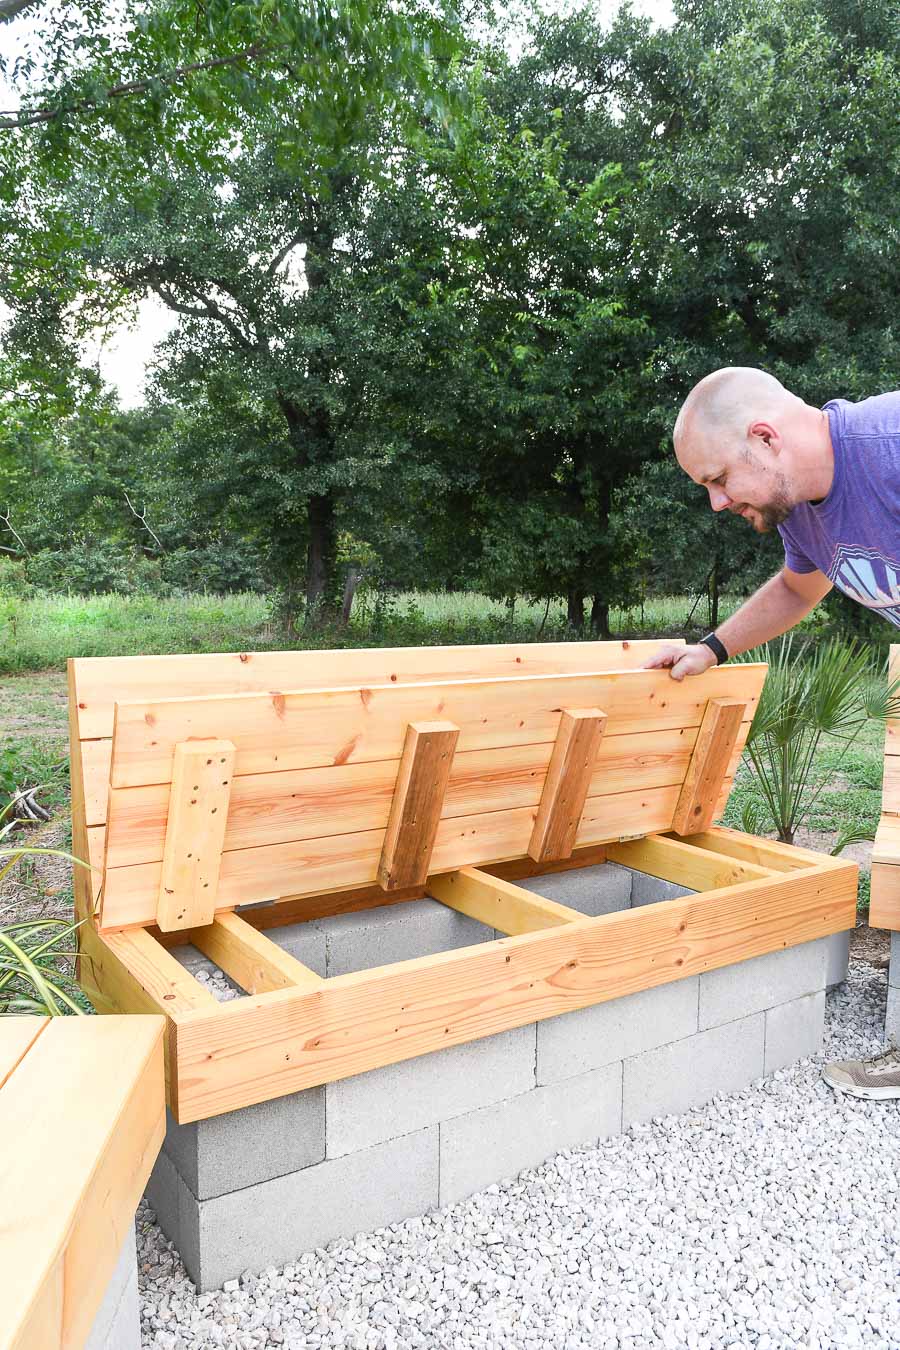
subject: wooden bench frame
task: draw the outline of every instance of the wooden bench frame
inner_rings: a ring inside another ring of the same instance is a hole
[[[891,930],[900,930],[900,718],[888,720],[886,727],[882,800],[882,810],[872,855],[871,886],[869,921],[871,926]],[[900,645],[892,645],[890,650],[888,685],[900,680]]]
[[[88,876],[77,879],[77,908],[84,918],[80,982],[99,1011],[163,1012],[167,1020],[167,1077],[170,1108],[179,1123],[205,1118],[842,931],[855,921],[857,865],[712,826],[725,801],[749,720],[715,692],[724,687],[721,676],[692,682],[692,697],[708,698],[683,779],[672,791],[669,827],[646,835],[613,837],[574,848],[590,767],[603,734],[605,710],[588,704],[562,713],[526,855],[429,871],[428,863],[455,727],[419,723],[407,734],[375,884],[288,897],[242,912],[216,907],[208,922],[184,926],[203,897],[192,872],[178,894],[186,903],[156,910],[170,931],[148,923],[144,909],[136,927],[105,923]],[[301,964],[265,935],[281,924],[409,900],[427,895],[508,935],[490,942],[326,979]],[[423,673],[467,680],[522,664],[537,676],[567,668],[574,678],[602,656],[605,670],[636,668],[648,644],[549,644],[535,647],[284,654],[214,658],[220,662],[257,662],[262,689],[272,690],[270,667],[281,659],[295,683],[305,658],[321,680],[315,661],[330,661],[329,679],[356,688],[360,665],[389,669],[398,696],[414,699]],[[514,884],[516,880],[609,860],[688,886],[698,894],[593,919]],[[84,760],[99,729],[84,662],[71,663],[74,847],[92,845],[98,872],[103,858],[86,822]],[[183,941],[194,944],[246,991],[248,996],[220,1004],[166,949]],[[194,661],[198,691],[209,688],[210,658],[147,658],[144,669],[125,669],[145,691],[171,680],[183,687],[185,662]],[[118,704],[122,723],[154,725],[156,716],[132,697]],[[654,673],[661,701],[670,696],[665,672]],[[166,838],[178,837],[170,805]],[[269,693],[282,706],[295,696]]]
[[[7,1350],[79,1350],[86,1342],[129,1231],[133,1231],[135,1211],[165,1136],[162,1018],[22,1017],[4,1017],[0,1023],[0,1138],[3,1144],[2,1180],[4,1219],[0,1240],[5,1295],[0,1303],[0,1344]]]

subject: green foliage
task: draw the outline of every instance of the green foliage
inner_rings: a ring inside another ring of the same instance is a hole
[[[84,1010],[68,970],[60,965],[61,959],[75,960],[76,931],[80,924],[52,918],[17,921],[0,925],[0,1015],[35,1013],[47,1015],[82,1014]],[[82,867],[88,865],[59,850],[35,848],[14,843],[11,836],[18,825],[10,817],[11,806],[7,805],[0,812],[0,883],[25,857],[53,855],[63,857]]]
[[[744,751],[771,824],[783,841],[792,843],[799,826],[814,818],[833,775],[840,770],[865,727],[873,720],[881,722],[900,713],[900,680],[887,688],[884,678],[876,678],[869,651],[856,645],[833,642],[817,644],[801,655],[792,635],[767,646],[762,654],[770,667]],[[853,824],[849,829],[846,800],[842,817],[814,823],[842,831],[835,851],[849,843],[875,834]],[[836,738],[841,747],[827,758],[820,753],[824,738]]]
[[[547,14],[528,6],[516,42],[488,17],[478,41],[439,5],[379,1],[206,6],[125,4],[122,42],[111,41],[98,4],[38,11],[37,63],[17,74],[32,123],[0,132],[1,298],[13,307],[1,368],[0,495],[20,539],[0,527],[0,545],[36,555],[99,548],[97,563],[59,564],[72,586],[164,591],[189,584],[275,587],[288,641],[301,613],[336,632],[345,572],[364,557],[364,583],[377,591],[452,586],[564,605],[568,627],[606,633],[617,605],[637,609],[660,591],[691,590],[713,624],[723,594],[748,591],[781,561],[777,538],[761,541],[742,522],[718,520],[668,459],[672,419],[692,381],[722,363],[764,365],[809,402],[871,394],[895,384],[898,363],[897,140],[890,116],[900,93],[900,38],[891,2],[867,0],[850,7],[810,0],[683,1],[670,28],[655,29],[624,7],[608,23],[593,2]],[[80,333],[114,321],[152,292],[179,318],[160,355],[153,411],[121,415],[70,355]],[[872,617],[829,596],[822,623],[871,625]],[[116,558],[143,557],[122,576]]]

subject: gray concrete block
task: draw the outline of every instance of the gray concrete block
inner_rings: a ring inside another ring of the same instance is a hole
[[[440,1205],[451,1204],[496,1181],[514,1176],[525,1168],[535,1168],[558,1152],[596,1142],[621,1130],[621,1064],[615,1064],[553,1086],[538,1088],[507,1101],[440,1124]]]
[[[722,1025],[625,1061],[623,1081],[623,1127],[659,1116],[680,1113],[704,1104],[717,1094],[738,1092],[764,1073],[765,1014],[761,1012],[726,1025]]]
[[[634,870],[633,875],[631,906],[636,907],[676,899],[695,894],[695,892],[678,884]]]
[[[824,939],[826,951],[826,987],[830,989],[842,983],[846,978],[849,962],[851,930],[830,935]]]
[[[319,1086],[186,1125],[178,1125],[167,1109],[167,1127],[163,1147],[196,1197],[202,1200],[258,1183],[319,1162],[325,1157],[325,1087]]]
[[[131,1225],[123,1243],[116,1265],[82,1350],[140,1350],[140,1321],[134,1225]]]
[[[281,1266],[336,1239],[422,1215],[438,1203],[438,1130],[436,1126],[336,1159],[328,1160],[298,1172],[206,1201],[194,1201],[191,1212],[181,1214],[181,1254],[188,1272],[202,1293],[215,1288],[246,1270],[258,1272],[268,1266]]]
[[[702,973],[700,977],[700,1002],[699,1025],[701,1030],[729,1022],[792,1000],[824,988],[826,979],[826,946],[823,938]]]
[[[767,1074],[821,1051],[824,1036],[825,994],[823,990],[775,1007],[765,1012],[765,1058],[764,1069]]]
[[[326,1084],[326,1155],[330,1158],[346,1154],[528,1091],[535,1086],[535,1024],[527,1025]]]
[[[895,1046],[900,1047],[900,986],[894,985],[888,985],[887,996],[885,1030],[886,1041]]]
[[[303,964],[323,978],[326,976],[326,934],[318,919],[279,926],[265,930],[265,936],[287,951]]]
[[[179,1199],[179,1187],[184,1185],[174,1164],[164,1149],[159,1154],[145,1188],[145,1197],[156,1217],[157,1222],[167,1238],[180,1250],[181,1241]]]
[[[892,931],[891,936],[890,959],[888,975],[888,981],[889,985],[900,988],[900,931]]]
[[[268,930],[266,935],[319,973],[330,977],[494,940],[494,930],[427,897],[418,900],[373,908]],[[325,969],[312,958],[317,940],[325,940]]]
[[[695,976],[544,1020],[537,1024],[537,1083],[541,1085],[566,1079],[693,1034],[698,1030],[698,1005],[699,977]]]
[[[631,901],[632,876],[630,870],[616,864],[605,863],[521,880],[514,883],[533,893],[569,907],[591,917],[620,911],[629,908]]]

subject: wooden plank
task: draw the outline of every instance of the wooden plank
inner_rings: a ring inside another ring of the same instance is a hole
[[[689,888],[695,891],[708,891],[750,880],[761,880],[778,874],[774,870],[722,854],[717,854],[682,841],[659,835],[650,835],[643,839],[611,844],[607,846],[607,856],[609,860]]]
[[[223,851],[330,835],[339,832],[386,828],[397,774],[396,760],[241,776],[233,780]],[[495,810],[538,806],[553,747],[551,742],[455,753],[441,816],[448,818]],[[699,728],[694,727],[620,736],[608,733],[602,738],[588,797],[677,785],[683,781]],[[168,783],[111,790],[107,866],[114,867],[162,860],[170,793]],[[736,771],[741,750],[736,749],[728,777]]]
[[[751,835],[723,826],[716,826],[707,831],[681,837],[681,841],[694,847],[703,848],[776,871],[788,872],[813,866],[842,866],[847,861],[818,853],[811,850],[769,839]]]
[[[217,901],[219,908],[232,908],[236,905],[295,898],[305,893],[312,895],[374,884],[384,833],[374,830],[319,839],[241,850],[223,854]],[[533,826],[534,810],[495,811],[440,822],[431,865],[434,872],[451,871],[461,867],[521,858],[526,852]],[[649,832],[669,830],[679,792],[678,785],[642,793],[632,793],[587,800],[576,841],[579,846],[602,843],[635,833],[635,824]],[[159,862],[108,870],[104,885],[103,924],[105,932],[154,922],[161,869]]]
[[[607,722],[606,714],[597,708],[562,710],[558,731],[528,849],[529,856],[539,862],[559,860],[571,856],[595,767],[599,748]]]
[[[428,882],[428,893],[448,906],[488,926],[510,935],[533,932],[583,919],[584,915],[580,912],[530,892],[510,882],[472,868],[463,868],[454,872],[431,877]]]
[[[895,816],[900,815],[900,754],[894,753],[886,753],[884,757],[884,769],[882,795],[882,811]]]
[[[180,743],[175,747],[170,801],[156,920],[162,932],[210,924],[215,914],[216,898],[235,754],[233,745],[224,739]]]
[[[881,815],[874,842],[872,855],[873,861],[889,864],[900,864],[900,819],[889,814]]]
[[[353,687],[426,680],[459,679],[598,670],[637,670],[660,645],[658,639],[631,641],[495,644],[422,648],[399,648],[177,655],[77,659],[70,662],[70,699],[80,739],[112,737],[114,702],[135,701],[321,687]]]
[[[79,751],[81,758],[81,773],[86,821],[88,826],[103,824],[107,819],[107,804],[110,787],[109,783],[112,746],[112,738],[79,742]]]
[[[5,1016],[0,1019],[0,1088],[4,1085],[49,1023],[49,1018],[37,1016]]]
[[[165,1069],[168,1098],[173,1111],[176,1107],[177,1076],[173,1070],[174,1046],[172,1027],[179,1014],[204,1008],[213,1012],[218,1005],[213,995],[191,976],[188,971],[143,929],[101,936],[89,922],[79,929],[78,981],[81,988],[96,1010],[104,1014],[127,1013],[164,1014],[167,1020],[165,1038]]]
[[[882,812],[894,815],[900,815],[900,717],[888,719],[886,726],[883,787],[882,791]],[[890,648],[888,670],[888,686],[900,681],[900,644],[892,644]],[[900,697],[899,689],[895,697]]]
[[[423,884],[427,876],[456,745],[460,729],[450,722],[409,723],[406,735],[377,873],[379,885],[386,891]]]
[[[73,662],[69,660],[67,668],[69,695],[68,709],[70,756],[70,777],[72,824],[72,855],[84,861],[90,861],[84,792],[84,776],[81,747],[78,734],[78,713],[75,699]],[[73,872],[74,910],[76,919],[84,919],[93,912],[96,894],[100,878],[98,874],[96,883],[86,868],[74,866]]]
[[[703,716],[697,740],[676,810],[672,829],[680,835],[708,829],[713,821],[716,807],[738,737],[741,724],[747,713],[747,705],[741,698],[710,698]]]
[[[664,671],[638,671],[366,687],[117,704],[111,777],[116,788],[170,781],[173,750],[179,742],[227,735],[236,747],[235,775],[400,758],[408,722],[448,720],[460,727],[459,751],[548,742],[555,739],[561,707],[603,706],[617,734],[700,725],[709,698],[744,700],[751,719],[765,673],[765,665],[720,666],[695,679],[677,683]]]
[[[856,865],[845,864],[839,868],[815,868],[619,913],[327,980],[322,990],[306,994],[283,990],[220,1006],[214,1017],[187,1013],[178,1022],[179,1121],[191,1121],[344,1077],[746,959],[854,926]]]
[[[5,1212],[16,1220],[0,1228],[0,1251],[6,1295],[0,1302],[0,1343],[36,1350],[47,1343],[27,1339],[40,1327],[42,1336],[61,1323],[59,1345],[74,1350],[85,1343],[165,1132],[161,1018],[54,1018],[0,1093],[0,1137],[16,1142],[0,1158],[0,1180]],[[50,1302],[49,1315],[40,1307],[46,1297]],[[62,1287],[61,1319],[57,1316]]]
[[[900,930],[900,865],[872,861],[870,903],[868,921],[871,927],[892,930]]]
[[[324,984],[323,978],[303,964],[236,914],[222,912],[209,927],[191,930],[190,942],[212,960],[242,988],[252,994],[283,988],[315,989]]]

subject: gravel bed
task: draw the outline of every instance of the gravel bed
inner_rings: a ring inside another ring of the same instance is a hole
[[[443,1210],[319,1250],[282,1269],[233,1281],[221,1292],[197,1296],[177,1257],[143,1205],[138,1224],[143,1346],[180,1350],[206,1347],[381,1350],[540,1347],[555,1350],[643,1350],[644,1346],[781,1350],[900,1346],[900,1102],[868,1103],[836,1096],[820,1081],[818,1057],[687,1114],[654,1121],[594,1147],[564,1152],[540,1168]],[[882,1048],[886,974],[857,960],[846,984],[828,997],[827,1058],[864,1057]]]

